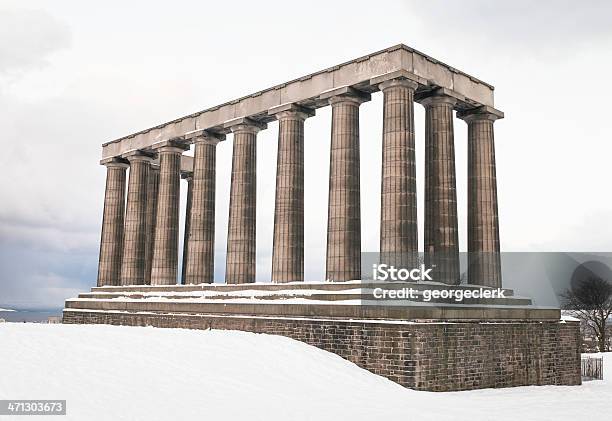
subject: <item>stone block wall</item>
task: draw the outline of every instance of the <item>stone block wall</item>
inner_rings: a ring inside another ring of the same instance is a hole
[[[377,321],[352,321],[329,319],[307,319],[293,318],[173,314],[147,314],[112,312],[83,312],[68,310],[64,312],[63,323],[84,323],[200,329],[224,329],[281,335],[289,337],[337,354],[361,367],[409,388],[431,391],[450,391],[530,385],[576,385],[581,383],[580,366],[580,339],[578,323],[572,322],[449,322],[442,323],[423,321],[409,323]]]

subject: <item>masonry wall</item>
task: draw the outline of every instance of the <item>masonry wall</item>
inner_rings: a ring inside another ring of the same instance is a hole
[[[576,385],[581,383],[580,368],[580,338],[578,322],[528,322],[488,323],[470,322],[436,323],[426,321],[413,323],[357,322],[353,321],[268,318],[252,318],[241,316],[175,315],[64,311],[63,323],[84,323],[200,329],[224,329],[283,335],[337,354],[363,368],[410,388],[431,391],[449,391],[530,385]]]

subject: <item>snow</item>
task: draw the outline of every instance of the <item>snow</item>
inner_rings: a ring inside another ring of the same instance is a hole
[[[612,352],[604,352],[606,353],[599,352],[595,352],[593,353],[583,353],[580,355],[584,358],[603,358],[601,357],[607,358],[608,355],[612,355]]]
[[[104,302],[143,302],[143,300],[149,303],[184,303],[215,304],[247,304],[270,305],[294,305],[298,304],[305,305],[348,306],[373,306],[378,307],[382,305],[389,307],[395,306],[400,307],[410,306],[411,307],[445,307],[468,308],[495,308],[500,307],[506,309],[511,309],[515,308],[524,309],[526,305],[511,305],[505,304],[501,305],[491,304],[467,304],[454,302],[450,303],[445,303],[434,301],[414,301],[407,299],[375,300],[357,299],[331,300],[318,300],[306,298],[287,298],[279,297],[275,299],[264,300],[253,296],[249,298],[245,297],[236,297],[220,299],[208,298],[167,298],[163,296],[148,296],[145,298],[132,298],[129,296],[120,296],[112,298],[71,298],[66,300],[66,303],[73,302],[95,302],[99,303]],[[528,309],[558,309],[558,307],[529,305]]]
[[[391,285],[408,286],[436,286],[448,288],[449,284],[441,282],[425,280],[416,282],[404,281],[393,281],[373,279],[366,279],[362,280],[335,281],[325,280],[316,280],[298,281],[283,283],[283,286],[290,287],[295,286],[303,290],[305,285],[312,286],[335,285],[333,286],[344,285],[354,286],[360,289],[359,285],[374,285],[378,284],[387,286]],[[213,288],[225,289],[228,284],[224,282],[217,282],[213,283],[190,284],[189,287],[194,288],[200,287],[208,289]],[[467,283],[458,285],[450,285],[454,288],[475,288],[496,289],[493,287]],[[125,291],[127,286],[115,286],[107,285],[105,286],[92,288],[96,293],[98,289]],[[255,287],[278,286],[278,283],[268,282],[256,282],[250,285]],[[137,285],[137,291],[149,289],[158,290],[161,285]],[[169,288],[180,286],[179,284],[176,285],[165,285]]]
[[[14,312],[15,310],[10,309],[0,308],[0,312]]]
[[[0,399],[66,399],[68,415],[61,419],[74,420],[190,420],[203,419],[284,421],[289,420],[463,420],[561,420],[594,419],[612,411],[612,381],[590,381],[581,386],[540,386],[444,393],[420,392],[406,389],[384,378],[374,375],[335,355],[284,337],[235,331],[165,329],[95,325],[56,325],[5,323],[0,326]],[[612,365],[612,353],[604,354],[604,368]]]
[[[564,315],[562,311],[561,317],[561,321],[564,322],[569,321],[578,322],[581,320],[577,318],[566,314],[565,313]]]
[[[410,288],[415,287],[414,298],[397,298],[377,299],[373,296],[375,289],[371,287],[371,283],[362,283],[362,281],[345,281],[349,288],[338,290],[328,290],[319,288],[326,282],[302,283],[285,283],[283,289],[258,289],[258,287],[277,284],[256,283],[239,290],[220,289],[218,285],[228,286],[224,284],[202,284],[188,287],[183,290],[174,290],[175,286],[167,290],[151,289],[153,286],[139,286],[138,289],[125,291],[119,287],[103,287],[110,289],[103,291],[92,290],[97,298],[86,297],[69,299],[68,302],[88,301],[125,302],[140,302],[144,299],[148,302],[181,303],[195,303],[252,304],[268,304],[272,305],[283,304],[326,305],[343,306],[366,305],[379,306],[383,304],[389,306],[454,307],[467,307],[480,308],[491,307],[491,304],[468,304],[457,302],[440,302],[435,299],[431,300],[424,300],[424,288],[428,286],[436,288],[440,285],[448,285],[432,282],[406,283],[395,283],[400,287]],[[505,308],[525,308],[525,305],[515,304],[502,306]],[[535,309],[552,309],[556,307],[529,306]],[[335,295],[337,299],[327,299],[319,295]],[[387,286],[391,283],[379,281],[381,285]],[[513,300],[527,297],[511,296]],[[192,289],[204,286],[208,289]],[[359,285],[369,285],[366,287],[359,287]],[[367,297],[362,298],[362,294]]]
[[[376,290],[372,288],[357,288],[340,290],[302,289],[267,290],[257,289],[248,289],[233,291],[206,290],[184,291],[162,291],[146,292],[146,288],[141,291],[125,291],[120,293],[122,297],[130,298],[137,297],[153,298],[158,297],[170,298],[177,297],[185,298],[230,297],[241,298],[248,297],[252,298],[259,297],[284,297],[315,296],[319,294],[340,296],[347,295],[363,294],[372,295]],[[96,292],[94,293],[98,296],[113,298],[117,296],[117,292]],[[421,290],[414,290],[415,297],[423,297],[423,291]],[[529,298],[515,295],[514,295],[510,298]]]

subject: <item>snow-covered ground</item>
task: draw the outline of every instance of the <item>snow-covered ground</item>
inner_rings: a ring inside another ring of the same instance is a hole
[[[445,393],[418,392],[406,389],[384,378],[374,375],[335,355],[284,337],[233,331],[208,331],[81,325],[5,324],[0,325],[0,399],[66,399],[68,415],[61,419],[78,420],[199,420],[206,419],[229,420],[330,420],[339,421],[384,419],[389,420],[572,420],[601,419],[612,412],[612,384],[609,380],[588,382],[581,386],[541,386]],[[612,354],[604,356],[604,374],[612,370]]]

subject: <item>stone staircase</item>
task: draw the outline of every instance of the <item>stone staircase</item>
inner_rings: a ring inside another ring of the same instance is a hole
[[[319,282],[276,284],[263,283],[245,284],[223,284],[132,286],[116,286],[94,287],[92,291],[66,301],[66,311],[114,311],[134,313],[232,315],[254,316],[404,320],[471,320],[475,319],[510,320],[559,319],[560,314],[558,309],[534,307],[530,298],[516,296],[512,290],[503,289],[503,297],[487,298],[467,298],[458,303],[453,297],[444,296],[452,291],[459,291],[463,294],[483,290],[497,290],[491,288],[472,285],[451,286],[437,283],[351,281],[347,282]],[[414,291],[410,298],[390,298],[389,294],[397,294],[408,287]],[[433,294],[443,295],[436,298]]]

